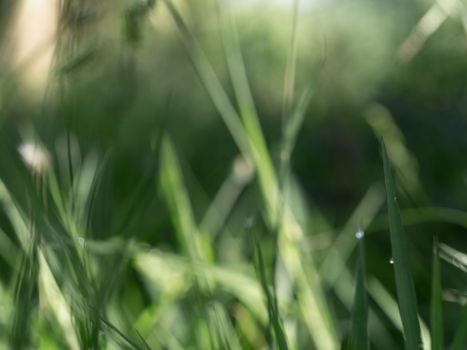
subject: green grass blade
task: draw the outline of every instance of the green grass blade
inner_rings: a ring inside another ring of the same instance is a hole
[[[432,277],[431,304],[431,328],[432,350],[439,350],[443,349],[443,330],[442,307],[442,296],[441,281],[440,262],[438,252],[438,243],[436,238],[433,244],[433,254]]]
[[[56,318],[60,327],[61,327],[70,349],[75,350],[79,349],[79,343],[73,324],[72,316],[70,312],[70,307],[67,302],[65,297],[59,287],[51,270],[42,250],[39,250],[38,256],[39,268],[39,292],[42,298]]]
[[[163,195],[166,202],[175,227],[175,230],[178,236],[178,240],[183,252],[188,255],[191,259],[200,259],[204,255],[201,250],[201,244],[198,231],[189,197],[183,182],[180,166],[174,149],[170,140],[167,136],[162,142],[161,155],[161,165],[160,184]]]
[[[211,65],[209,63],[203,51],[191,32],[188,28],[184,20],[177,9],[174,5],[171,0],[163,0],[179,31],[181,38],[194,67],[204,87],[213,103],[218,110],[234,140],[241,151],[245,154],[250,154],[248,143],[243,126],[235,110]]]
[[[258,174],[258,182],[266,209],[265,213],[267,225],[272,228],[279,221],[277,213],[279,208],[280,188],[270,155],[262,132],[256,112],[248,96],[243,94],[248,91],[236,91],[240,103],[240,92],[242,97],[241,117],[243,125],[207,59],[176,8],[170,0],[164,0],[166,5],[179,30],[183,41],[202,83],[227,126],[242,153],[249,155],[255,164]],[[283,208],[284,217],[279,230],[279,249],[288,273],[297,281],[297,298],[308,329],[313,340],[319,348],[337,349],[338,345],[333,316],[328,306],[319,282],[319,277],[311,260],[304,267],[300,249],[301,244],[298,239],[293,238],[296,232],[302,237],[303,230],[300,226],[290,208],[287,206]],[[234,70],[243,68],[238,44],[234,38],[229,44],[233,53],[231,65]],[[237,83],[239,88],[248,87],[243,75],[240,70],[241,76]]]
[[[387,196],[388,214],[392,252],[394,261],[395,279],[398,299],[399,309],[403,326],[406,348],[412,350],[420,348],[421,344],[420,326],[418,321],[417,302],[414,284],[409,268],[409,261],[407,244],[405,234],[402,225],[399,206],[397,200],[393,173],[384,143],[385,142],[381,142],[384,168],[385,183]]]
[[[365,276],[366,272],[365,249],[363,237],[358,237],[359,241],[358,262],[355,293],[354,300],[354,307],[352,317],[352,334],[351,339],[352,349],[357,350],[365,350],[369,349],[368,324],[368,299],[366,289],[366,278]],[[364,234],[361,230],[358,232]]]
[[[258,241],[256,244],[256,261],[258,273],[266,300],[269,318],[270,325],[272,325],[274,336],[277,343],[277,348],[280,350],[288,350],[289,348],[287,344],[287,341],[283,326],[283,323],[279,313],[278,305],[276,296],[275,291],[271,289],[266,276],[266,270],[262,253],[261,248]]]
[[[467,344],[467,305],[464,305],[461,320],[455,335],[451,349],[452,350],[464,350]]]
[[[223,41],[229,74],[232,81],[234,90],[239,107],[241,119],[243,123],[251,154],[257,168],[259,180],[259,184],[264,198],[264,202],[269,216],[268,220],[274,225],[277,221],[277,215],[279,195],[279,189],[277,186],[277,180],[271,157],[268,151],[266,141],[263,134],[249,84],[241,50],[236,30],[235,23],[230,12],[228,2],[224,2],[218,5],[220,14],[220,21],[223,25],[222,26]]]
[[[37,307],[38,303],[37,292],[37,285],[38,269],[36,247],[36,243],[32,241],[30,251],[24,255],[22,265],[18,273],[15,291],[14,305],[12,319],[12,327],[9,338],[10,344],[10,348],[19,350],[28,349],[31,344],[32,338],[32,334],[33,322],[37,314]]]
[[[387,109],[380,105],[373,105],[366,111],[366,118],[367,122],[377,137],[385,140],[385,148],[389,159],[393,167],[398,186],[406,191],[416,199],[424,199],[423,190],[419,176],[418,164],[415,157],[408,147],[403,133],[395,122],[393,117]]]
[[[455,249],[445,244],[441,243],[439,246],[439,254],[440,258],[451,264],[464,272],[467,272],[467,254],[466,254]]]
[[[282,115],[284,121],[287,118],[294,98],[295,87],[296,69],[298,45],[297,35],[298,19],[300,0],[294,0],[293,5],[292,32],[291,33],[290,44],[288,54],[285,72],[283,92],[283,98]]]

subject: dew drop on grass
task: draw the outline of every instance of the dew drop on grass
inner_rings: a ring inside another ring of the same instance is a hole
[[[355,234],[355,237],[360,240],[360,239],[364,238],[364,234],[365,235],[363,230],[359,229]]]
[[[394,259],[392,256],[389,260],[389,262],[392,266],[394,263]]]
[[[244,228],[247,229],[251,229],[254,225],[255,220],[254,216],[250,216],[248,217],[247,217],[244,223]]]

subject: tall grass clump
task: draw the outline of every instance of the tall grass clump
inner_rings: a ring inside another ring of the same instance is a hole
[[[286,6],[281,2],[199,1],[151,0],[117,2],[59,1],[55,53],[44,94],[31,100],[12,87],[20,83],[21,68],[8,67],[0,91],[0,349],[168,349],[236,350],[439,349],[465,349],[467,342],[467,310],[464,283],[467,261],[459,233],[467,230],[467,214],[461,208],[431,204],[462,201],[462,191],[443,196],[431,189],[439,179],[458,181],[463,176],[430,175],[424,144],[411,128],[413,120],[402,119],[407,104],[421,100],[399,97],[399,89],[428,94],[439,85],[435,81],[413,90],[407,81],[420,79],[417,65],[431,58],[423,55],[437,50],[436,26],[429,28],[426,16],[439,10],[437,6],[422,14],[423,5],[403,5],[405,16],[381,2],[359,1],[352,6],[295,0]],[[398,28],[384,20],[378,11],[402,20]],[[434,17],[447,24],[458,18],[452,14]],[[1,14],[0,29],[9,23]]]

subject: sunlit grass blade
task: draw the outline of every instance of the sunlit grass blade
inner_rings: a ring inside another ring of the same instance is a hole
[[[394,262],[395,278],[398,300],[398,304],[404,331],[406,349],[411,350],[420,348],[421,344],[420,327],[418,319],[417,302],[414,284],[411,276],[407,244],[405,235],[402,224],[399,206],[397,200],[393,171],[385,147],[383,140],[381,144],[387,200],[391,245]]]
[[[458,11],[456,7],[457,3],[448,1],[438,1],[433,4],[419,20],[400,46],[397,51],[397,57],[402,63],[407,63],[413,59],[420,51],[424,46],[426,42],[450,16],[450,13],[454,13]]]
[[[174,295],[180,296],[187,292],[193,285],[195,277],[192,265],[188,259],[173,254],[165,253],[153,249],[151,252],[140,252],[135,255],[135,268],[150,282],[150,286],[169,298]],[[203,274],[208,279],[212,288],[222,290],[234,296],[261,322],[266,322],[267,316],[262,298],[261,287],[258,281],[247,273],[232,268],[221,266],[214,266],[209,264],[197,263],[196,269],[203,270]],[[143,318],[148,317],[149,313],[141,317],[141,325],[144,329]]]
[[[467,272],[467,254],[466,254],[455,249],[447,245],[447,244],[442,243],[440,244],[439,245],[439,254],[440,258],[441,258],[452,265],[465,272]]]
[[[366,288],[366,264],[364,238],[362,237],[358,237],[359,241],[358,256],[358,261],[354,302],[352,317],[352,324],[351,345],[353,350],[364,350],[369,349],[368,320],[368,300]]]
[[[467,344],[467,305],[464,305],[460,322],[458,327],[455,333],[454,339],[451,348],[451,350],[462,350],[466,348]]]
[[[79,343],[73,325],[73,321],[70,312],[70,308],[55,279],[45,257],[43,252],[40,250],[38,255],[39,269],[39,291],[42,295],[41,300],[48,304],[62,330],[70,349],[79,349]]]
[[[264,199],[264,203],[266,207],[269,221],[274,225],[277,220],[277,215],[279,195],[278,188],[274,185],[277,181],[273,165],[260,124],[258,114],[253,99],[247,76],[242,54],[234,21],[231,15],[228,2],[218,3],[222,27],[223,41],[226,59],[236,98],[238,102],[240,113],[249,147],[249,154],[253,159],[258,172],[259,183]]]
[[[436,238],[433,244],[433,253],[432,276],[431,299],[431,328],[432,350],[443,350],[443,328],[442,305],[442,296],[441,277],[440,264],[438,250],[438,243]]]
[[[260,285],[254,278],[234,269],[193,261],[174,254],[160,252],[156,250],[137,253],[135,257],[136,270],[143,276],[147,283],[150,294],[158,296],[150,306],[143,311],[136,321],[135,327],[145,338],[155,329],[159,331],[160,327],[166,327],[168,324],[163,325],[165,315],[169,314],[178,301],[193,297],[192,293],[196,290],[196,284],[198,276],[203,276],[204,285],[209,285],[209,291],[214,294],[221,292],[234,297],[249,310],[254,318],[262,325],[266,324],[267,320],[266,312],[262,297]],[[204,313],[207,317],[207,323],[204,327],[210,329],[211,336],[224,345],[220,348],[239,349],[238,337],[231,323],[227,310],[216,301],[203,305]]]

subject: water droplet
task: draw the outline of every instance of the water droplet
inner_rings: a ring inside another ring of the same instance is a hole
[[[363,230],[360,229],[355,233],[355,237],[360,240],[361,239],[365,236],[363,235],[365,235]]]
[[[254,216],[250,216],[245,220],[244,225],[245,229],[250,229],[254,226],[255,220]]]
[[[394,264],[394,259],[392,256],[389,260],[389,262],[391,265]]]

